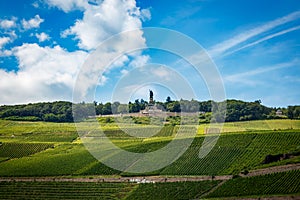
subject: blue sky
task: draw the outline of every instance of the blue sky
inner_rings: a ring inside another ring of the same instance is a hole
[[[82,69],[90,55],[94,52],[100,44],[108,38],[123,31],[133,30],[148,27],[160,27],[180,32],[191,38],[204,48],[215,64],[222,78],[225,90],[226,98],[252,101],[260,99],[264,105],[276,107],[300,104],[300,2],[296,0],[266,0],[262,1],[214,0],[155,1],[145,0],[130,0],[126,1],[116,0],[93,0],[89,1],[81,0],[22,0],[14,1],[2,0],[0,6],[0,104],[15,104],[33,102],[63,100],[71,101],[78,74]],[[101,51],[101,56],[108,56],[102,59],[115,60],[111,65],[101,69],[101,73],[82,81],[82,88],[86,90],[92,85],[96,85],[95,100],[99,102],[117,100],[117,89],[128,95],[127,99],[132,100],[139,98],[147,99],[148,90],[152,89],[157,100],[165,101],[166,97],[205,100],[211,99],[205,80],[195,73],[192,66],[186,62],[179,56],[165,51],[154,49],[147,49],[148,38],[141,32],[137,31],[132,37],[125,41],[116,42],[110,49],[116,52],[135,46],[145,46],[144,51],[138,51],[116,58],[109,52]],[[172,84],[173,89],[162,83],[157,83],[161,80],[179,76],[189,83],[196,95],[190,95],[184,90],[180,92],[174,92],[184,84],[179,81]],[[147,73],[151,73],[154,79],[152,83],[140,83],[136,78],[143,75],[135,69],[145,69],[147,65]],[[124,82],[127,78],[129,83],[125,89]],[[164,36],[157,36],[158,40]],[[119,87],[120,82],[124,88]]]

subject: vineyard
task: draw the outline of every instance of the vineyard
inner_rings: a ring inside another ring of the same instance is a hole
[[[295,171],[283,172],[260,176],[244,178],[240,178],[232,179],[228,181],[216,190],[207,196],[205,197],[235,197],[258,196],[269,195],[292,194],[300,194],[300,171],[299,170]]]
[[[62,144],[64,145],[59,145],[53,149],[52,148],[42,152],[33,155],[20,158],[16,159],[13,159],[0,163],[0,176],[43,176],[68,175],[73,174],[80,169],[84,168],[86,166],[95,161],[95,158],[85,149],[83,145],[79,144]]]
[[[4,134],[0,137],[0,141],[3,141],[0,147],[0,176],[40,176],[63,175],[135,175],[121,172],[110,168],[96,160],[85,148],[79,139],[66,142],[65,138],[69,139],[71,127],[69,124],[58,124],[50,123],[48,128],[44,122],[27,123],[9,122],[0,121],[4,129],[8,126],[13,126],[12,130],[18,130],[19,134],[14,137],[7,137],[8,133]],[[296,163],[300,160],[299,156],[294,156],[280,161],[263,164],[264,159],[268,155],[272,155],[294,153],[300,152],[300,135],[298,129],[289,129],[291,122],[288,122],[287,130],[257,130],[245,132],[227,133],[221,135],[216,144],[206,157],[199,158],[199,152],[205,137],[201,135],[198,135],[187,150],[180,158],[170,165],[154,172],[150,172],[144,175],[208,175],[212,176],[217,175],[223,175],[238,174],[242,171],[290,163]],[[132,136],[127,136],[123,129],[119,129],[113,126],[109,126],[104,129],[104,133],[111,139],[114,144],[128,151],[139,153],[152,152],[165,146],[171,141],[178,128],[173,126],[166,126],[161,129],[152,126],[148,127],[137,127],[134,134],[142,131],[150,133],[156,133],[152,138],[136,138]],[[58,132],[53,134],[56,139],[56,143],[48,143],[53,140],[48,138],[51,127]],[[45,138],[43,143],[39,142],[43,136]],[[63,126],[66,126],[66,133],[63,132]],[[187,127],[183,131],[188,131],[192,129]],[[295,121],[293,126],[296,126],[299,121]],[[132,131],[132,127],[124,127]],[[24,134],[20,134],[22,129],[24,129]],[[58,142],[60,137],[63,142]],[[255,128],[258,122],[254,122]],[[21,143],[22,138],[26,141]],[[28,134],[30,127],[32,131]],[[25,142],[30,139],[33,141]]]
[[[139,187],[130,194],[126,199],[131,200],[136,200],[140,199],[141,200],[145,199],[149,200],[166,199],[174,200],[179,199],[196,199],[200,197],[200,196],[214,187],[220,182],[218,181],[203,181],[201,182],[183,182],[165,183],[143,184],[139,185]]]
[[[266,155],[272,154],[287,153],[296,151],[300,151],[299,147],[300,143],[300,134],[296,131],[284,131],[270,132],[266,131],[264,132],[253,132],[250,134],[239,134],[223,135],[219,138],[217,143],[210,153],[205,158],[201,159],[197,156],[198,154],[203,140],[200,138],[196,138],[190,148],[176,161],[161,172],[163,174],[169,175],[174,174],[187,175],[191,174],[198,175],[213,175],[236,174],[246,169],[253,169],[263,167],[262,163]],[[278,161],[272,165],[280,165],[280,163],[285,161]],[[293,158],[288,161],[293,162]]]
[[[126,196],[136,185],[127,183],[82,183],[78,182],[74,183],[70,182],[0,182],[0,195],[1,199],[51,199],[109,199],[120,199]]]
[[[54,148],[54,146],[53,144],[43,143],[4,143],[0,145],[0,157],[7,158],[20,158],[26,156],[27,156],[40,152],[49,148]]]
[[[37,193],[36,199],[50,198],[55,193],[57,197],[75,198],[72,194],[76,189],[79,198],[86,199],[94,198],[105,199],[118,199],[122,198],[135,199],[185,199],[200,198],[221,182],[213,179],[214,176],[231,175],[235,176],[252,170],[300,162],[300,120],[276,120],[264,121],[240,122],[225,123],[221,134],[211,151],[203,159],[198,156],[205,139],[211,138],[210,143],[218,138],[213,135],[204,135],[203,132],[208,125],[200,125],[196,136],[187,150],[173,163],[161,169],[141,174],[135,174],[118,171],[107,166],[95,159],[87,150],[79,137],[73,124],[65,123],[28,122],[5,121],[0,120],[0,177],[49,177],[62,176],[83,177],[106,176],[113,177],[146,176],[180,177],[185,176],[208,176],[214,181],[206,181],[144,184],[126,183],[111,184],[107,183],[54,183],[50,182],[36,183],[32,182],[28,183],[18,182],[1,183],[0,196],[8,199],[23,198]],[[265,195],[299,194],[299,182],[300,176],[298,171],[283,172],[255,177],[239,177],[227,181],[213,192],[206,197],[227,197]],[[117,146],[128,151],[138,153],[153,152],[166,146],[174,139],[179,128],[178,126],[166,126],[160,127],[153,125],[143,125],[119,127],[112,123],[102,127],[104,134]],[[186,137],[180,139],[181,141],[189,140],[191,130],[197,130],[192,126],[180,127]],[[289,155],[267,163],[264,162],[267,156],[279,157],[277,155]],[[88,137],[97,137],[97,132],[90,131]],[[84,122],[83,127],[89,130],[89,124]],[[60,188],[61,192],[55,190]]]

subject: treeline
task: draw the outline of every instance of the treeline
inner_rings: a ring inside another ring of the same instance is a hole
[[[8,105],[0,106],[0,118],[5,119],[11,120],[32,121],[36,121],[59,122],[72,122],[73,120],[72,109],[72,103],[63,101],[56,101],[58,102],[54,102],[26,104],[22,105],[12,105],[14,106]]]
[[[168,97],[165,102],[155,102],[156,106],[159,109],[170,112],[193,112],[198,111],[207,112],[211,112],[212,106],[213,101],[208,101],[200,102],[196,100],[190,100],[192,101],[186,100],[174,101],[169,97]],[[141,100],[137,99],[133,102],[129,102],[128,104],[121,104],[120,102],[116,102],[112,103],[108,102],[104,104],[95,102],[94,103],[96,107],[96,114],[99,115],[119,114],[122,113],[135,113],[145,109],[149,104],[148,102],[142,99]]]
[[[91,103],[85,103],[73,104],[70,102],[60,101],[49,103],[37,103],[31,104],[7,106],[9,105],[0,106],[0,118],[11,120],[36,121],[61,122],[72,122],[73,120],[72,108],[77,119],[74,120],[80,120],[92,115],[104,115],[128,113],[135,113],[145,109],[149,105],[147,101],[137,99],[133,102],[129,102],[128,104],[124,104],[117,102],[112,103],[108,102],[104,104],[95,102]],[[210,100],[200,102],[196,100],[172,100],[169,96],[165,102],[156,102],[156,106],[160,109],[170,112],[192,112],[199,111],[199,122],[209,122],[212,116],[212,112],[215,112],[214,108],[217,108],[226,103],[226,114],[225,121],[237,121],[256,120],[282,118],[300,119],[300,106],[288,106],[288,108],[272,108],[264,106],[259,100],[252,102],[246,102],[238,100],[226,100],[225,102],[219,103]]]

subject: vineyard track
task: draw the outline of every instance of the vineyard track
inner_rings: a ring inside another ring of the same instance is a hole
[[[285,165],[277,166],[266,168],[254,170],[250,171],[247,175],[241,174],[239,174],[240,176],[245,177],[257,176],[262,175],[274,173],[278,172],[282,172],[294,170],[299,170],[300,168],[300,163],[295,163],[297,164],[289,164]]]
[[[229,198],[222,198],[225,200],[300,200],[300,197],[298,196],[293,195],[289,196],[275,196],[265,197],[249,198],[239,198],[235,197]]]
[[[124,177],[118,177],[120,178],[112,177],[100,177],[74,178],[52,177],[0,177],[0,182],[10,182],[14,181],[19,182],[142,182],[143,180],[149,182],[172,182],[195,181],[219,180],[225,181],[233,178],[233,175],[225,175],[223,176],[196,176],[190,177],[186,176],[178,177],[158,176]],[[300,170],[300,163],[295,164],[291,164],[282,166],[278,166],[250,171],[247,175],[239,174],[243,177],[248,177],[257,176],[274,173],[279,172],[283,172],[293,170]]]

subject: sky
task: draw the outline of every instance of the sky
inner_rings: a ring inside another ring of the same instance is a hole
[[[149,90],[153,90],[155,99],[164,102],[168,95],[173,99],[197,99],[201,101],[215,99],[212,90],[218,93],[214,88],[224,89],[224,98],[248,101],[261,100],[262,104],[273,107],[283,107],[300,104],[300,1],[296,0],[250,0],[184,0],[180,1],[168,0],[159,1],[151,0],[27,0],[2,0],[0,6],[0,105],[64,100],[69,101],[94,100],[98,102],[117,101],[124,102],[142,98],[148,100]],[[152,43],[157,43],[159,47],[163,47],[166,43],[172,48],[184,50],[184,56],[161,48],[150,48]],[[150,27],[164,28],[167,34],[148,34],[146,29]],[[203,51],[192,52],[187,41],[194,41]],[[202,62],[202,71],[197,71],[189,58]],[[198,57],[201,52],[210,59],[209,65]],[[179,34],[186,38],[179,41],[172,36]],[[120,35],[131,32],[125,37],[115,37]],[[214,69],[214,74],[205,73]]]

